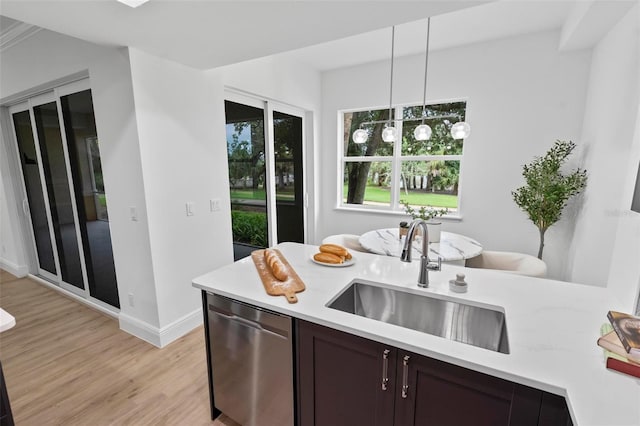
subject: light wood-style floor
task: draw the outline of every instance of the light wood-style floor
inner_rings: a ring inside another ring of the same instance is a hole
[[[204,333],[200,327],[161,350],[120,330],[116,320],[87,307],[27,278],[19,279],[0,269],[0,306],[16,318],[16,326],[0,334],[0,354],[15,422],[17,426],[42,425],[190,425],[238,426],[232,420],[223,416],[215,421],[210,420]]]

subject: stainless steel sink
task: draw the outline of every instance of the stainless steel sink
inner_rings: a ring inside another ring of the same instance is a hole
[[[486,349],[507,354],[509,353],[509,347],[504,313],[496,309],[472,305],[464,301],[417,293],[413,293],[403,289],[388,287],[381,284],[363,280],[355,280],[325,306],[330,308],[411,329]]]

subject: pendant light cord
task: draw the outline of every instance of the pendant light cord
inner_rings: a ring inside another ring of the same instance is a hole
[[[430,16],[427,21],[427,33],[425,53],[425,61],[424,84],[423,100],[422,117],[422,124],[424,124],[424,120],[426,115],[426,99],[427,85],[428,63],[429,50],[430,28]]]
[[[391,56],[390,77],[390,90],[389,113],[389,124],[393,123],[392,122],[392,97],[393,79],[394,57],[394,48],[395,30],[395,26],[392,26],[391,52]]]

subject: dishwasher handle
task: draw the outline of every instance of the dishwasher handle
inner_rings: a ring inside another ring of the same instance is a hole
[[[209,310],[210,312],[221,316],[226,318],[227,320],[237,322],[245,326],[258,330],[258,331],[273,335],[277,337],[286,339],[289,337],[286,331],[274,329],[270,327],[266,327],[258,322],[236,315],[235,314],[221,309],[210,304],[209,305]]]

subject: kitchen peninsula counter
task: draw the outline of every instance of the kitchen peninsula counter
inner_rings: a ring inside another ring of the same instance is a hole
[[[486,270],[444,265],[441,272],[430,272],[430,286],[426,289],[417,288],[419,261],[404,263],[397,258],[354,252],[355,263],[347,267],[327,267],[313,263],[311,259],[318,246],[284,243],[277,246],[305,284],[307,290],[297,294],[298,303],[289,304],[284,296],[268,296],[250,257],[195,278],[192,283],[197,288],[396,347],[565,397],[574,425],[640,425],[640,380],[605,368],[602,350],[596,344],[601,324],[606,321],[607,310],[630,311],[630,305],[612,298],[606,288],[533,278]],[[496,308],[505,312],[510,354],[504,354],[328,308],[324,306],[355,278],[374,281],[405,289],[416,294],[436,294],[476,305]],[[455,278],[456,273],[465,273],[469,292],[462,294],[449,291],[449,280]]]

